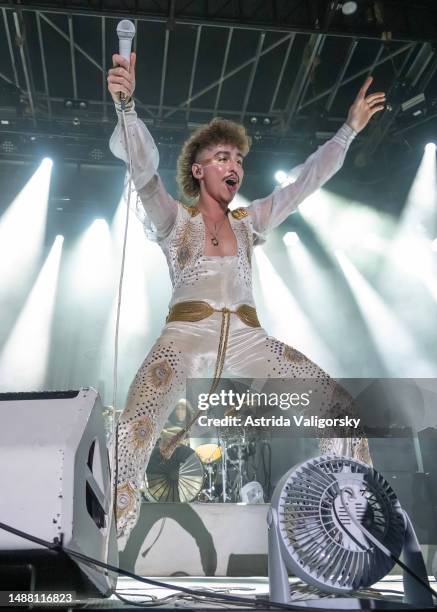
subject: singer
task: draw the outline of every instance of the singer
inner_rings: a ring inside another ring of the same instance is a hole
[[[119,121],[109,142],[113,154],[127,163],[128,157],[119,94],[126,95],[125,116],[131,154],[131,175],[144,210],[144,225],[148,236],[157,241],[167,258],[173,289],[166,325],[132,382],[124,411],[119,421],[118,438],[117,526],[119,536],[129,534],[138,517],[140,498],[139,490],[151,451],[170,412],[179,399],[185,395],[185,380],[190,377],[219,376],[223,373],[246,378],[277,379],[278,391],[289,391],[294,378],[318,379],[321,395],[326,394],[326,417],[353,417],[352,398],[319,367],[296,349],[269,336],[259,323],[252,294],[251,261],[253,247],[263,242],[270,231],[284,221],[308,195],[320,187],[341,167],[350,144],[357,133],[363,130],[373,115],[384,108],[385,94],[381,92],[367,94],[373,77],[366,79],[348,113],[346,122],[335,135],[307,159],[294,183],[276,189],[268,196],[254,201],[247,207],[229,211],[229,206],[242,184],[244,176],[244,160],[250,149],[250,140],[243,125],[222,119],[214,119],[194,132],[184,144],[178,162],[177,179],[184,196],[190,200],[190,205],[183,204],[168,194],[158,174],[158,154],[152,136],[136,114],[134,100],[136,55],[132,53],[129,62],[118,53],[113,56],[113,67],[108,74],[108,88],[114,100]],[[351,438],[326,438],[321,441],[321,451],[351,456],[370,463],[367,439]]]

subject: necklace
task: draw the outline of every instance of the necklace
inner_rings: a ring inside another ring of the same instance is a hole
[[[211,231],[206,222],[205,217],[204,220],[205,226],[211,238],[211,242],[215,247],[219,246],[219,244],[218,235],[227,217],[226,214],[225,214],[223,219],[217,227],[217,223],[214,223],[214,232]]]

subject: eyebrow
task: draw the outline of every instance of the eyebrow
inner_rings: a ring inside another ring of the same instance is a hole
[[[226,154],[230,154],[230,151],[228,150],[218,150],[214,155],[214,156],[225,153]],[[244,159],[244,157],[242,153],[238,152],[237,155],[243,159]]]

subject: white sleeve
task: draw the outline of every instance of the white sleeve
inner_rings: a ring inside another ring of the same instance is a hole
[[[142,209],[137,207],[136,213],[142,222],[149,238],[157,240],[164,238],[170,233],[177,216],[177,203],[167,192],[157,172],[159,161],[159,153],[152,136],[146,126],[138,117],[133,100],[126,104],[125,118],[128,135],[131,160],[131,174],[134,185],[142,205]],[[118,117],[118,122],[111,136],[109,145],[111,152],[117,157],[125,162],[129,169],[129,162],[122,114],[120,105],[115,104]]]
[[[251,217],[254,232],[260,243],[265,239],[266,234],[279,225],[293,212],[304,199],[323,185],[342,167],[346,153],[356,133],[353,129],[344,123],[337,133],[308,158],[305,163],[297,168],[299,172],[295,182],[282,187],[278,186],[269,196],[253,201],[248,207],[248,212]]]

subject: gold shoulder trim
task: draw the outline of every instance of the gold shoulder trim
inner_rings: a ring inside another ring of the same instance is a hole
[[[185,209],[190,215],[192,217],[196,216],[200,212],[197,206],[192,206],[186,205],[180,202],[179,202]]]
[[[243,219],[243,218],[248,216],[248,213],[246,208],[245,207],[241,207],[231,211],[232,216],[236,219],[239,220]]]

